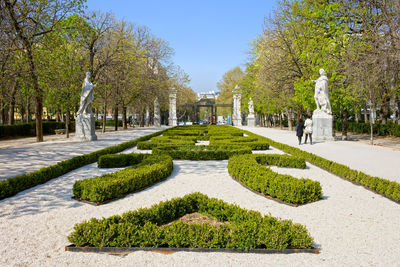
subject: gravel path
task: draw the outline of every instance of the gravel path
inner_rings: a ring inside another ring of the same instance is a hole
[[[13,197],[0,201],[0,245],[0,266],[200,266],[380,266],[398,266],[400,261],[400,205],[335,176],[310,164],[304,170],[272,167],[279,172],[320,181],[323,189],[324,200],[298,207],[283,205],[253,193],[230,178],[227,169],[227,161],[191,161],[175,160],[173,173],[168,179],[143,191],[129,195],[122,199],[100,206],[94,206],[74,201],[71,197],[73,183],[77,180],[115,170],[97,168],[96,164],[85,166],[47,183],[25,191]],[[238,205],[243,208],[256,210],[266,214],[287,219],[306,225],[321,250],[320,254],[261,255],[253,254],[209,253],[198,253],[180,252],[167,255],[150,252],[134,252],[123,257],[104,254],[74,253],[64,251],[64,246],[69,244],[66,236],[73,231],[74,224],[93,217],[101,218],[152,205],[174,197],[180,197],[191,192],[200,192]],[[358,154],[357,150],[348,150],[353,156],[346,164],[353,167],[351,159],[355,159]],[[380,168],[388,169],[389,165],[378,157]],[[283,153],[278,150],[273,149],[263,152],[270,153]],[[325,146],[321,143],[317,145],[323,150]]]
[[[154,132],[160,130],[160,128],[146,127],[148,128],[136,128],[132,130],[117,131],[117,132],[96,133],[98,136],[98,140],[94,142],[79,142],[72,139],[65,139],[40,143],[24,144],[20,146],[11,147],[0,149],[0,180],[2,180],[26,173],[34,171],[47,166],[52,165],[60,161],[80,155],[85,154],[127,141],[129,141]]]

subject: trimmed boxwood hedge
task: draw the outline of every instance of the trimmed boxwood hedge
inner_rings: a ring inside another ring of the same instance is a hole
[[[155,136],[162,134],[165,130],[162,130],[136,139],[132,141],[128,141],[117,145],[112,146],[87,154],[78,156],[59,162],[54,165],[42,168],[36,171],[0,181],[0,200],[14,195],[24,190],[28,189],[37,185],[45,183],[50,180],[56,178],[80,167],[96,162],[100,156],[108,154],[114,154],[129,148],[136,146],[138,142],[148,140]]]
[[[73,187],[73,193],[76,198],[98,203],[108,200],[120,198],[125,195],[147,187],[168,177],[172,173],[173,167],[172,157],[165,155],[149,155],[143,159],[140,163],[131,167],[115,172],[92,178],[76,181]]]
[[[246,185],[248,187],[258,192],[281,200],[285,202],[297,204],[303,204],[316,201],[322,198],[322,190],[319,182],[304,178],[298,179],[290,175],[285,175],[277,173],[266,167],[263,165],[275,165],[283,167],[301,168],[305,168],[306,166],[304,159],[295,158],[295,157],[287,155],[263,154],[254,154],[250,155],[240,155],[229,157],[228,170],[232,177]]]
[[[210,145],[219,146],[225,146],[234,145],[247,146],[251,148],[253,150],[268,150],[269,148],[269,143],[260,139],[252,137],[236,137],[223,139],[219,139],[212,136],[210,138]]]
[[[116,168],[129,166],[140,163],[144,158],[148,156],[148,154],[139,154],[131,153],[129,154],[111,154],[100,156],[98,160],[98,167],[101,168]]]
[[[252,152],[250,147],[242,146],[214,146],[201,145],[197,146],[178,146],[180,147],[173,146],[169,146],[153,147],[152,153],[156,155],[161,154],[166,154],[170,155],[174,159],[197,160],[221,160],[228,159],[230,156],[238,154],[251,154]]]
[[[143,208],[133,211],[126,212],[122,216],[118,215],[100,219],[94,218],[75,225],[74,230],[68,237],[69,241],[78,246],[111,247],[167,247],[190,248],[227,248],[245,250],[256,248],[267,249],[306,248],[312,248],[314,241],[304,225],[294,223],[290,220],[283,220],[267,215],[263,216],[258,212],[239,208],[237,205],[229,204],[217,199],[211,198],[199,193],[193,193],[180,198],[176,198],[154,205],[149,208]],[[195,224],[189,224],[175,220],[183,216],[197,211],[207,216],[212,216],[221,222],[227,222],[217,227],[207,223]]]
[[[166,146],[164,145],[171,146],[182,146],[195,145],[196,142],[192,140],[182,139],[168,139],[166,140],[156,140],[144,141],[140,142],[137,144],[137,148],[141,150],[148,150],[158,146]]]
[[[378,177],[371,176],[360,171],[354,170],[342,164],[331,161],[316,155],[285,144],[280,143],[268,138],[252,133],[248,131],[244,131],[247,135],[263,138],[271,145],[285,152],[297,157],[302,158],[326,170],[343,178],[351,181],[357,184],[359,184],[380,194],[399,203],[400,203],[400,184],[396,182],[385,179]]]
[[[0,125],[0,138],[12,137],[35,136],[36,128],[34,127],[36,127],[34,122],[29,122],[31,123],[20,123],[12,125]],[[43,127],[43,134],[55,134],[55,130],[58,129],[64,129],[65,127],[65,123],[63,122],[49,121],[43,121],[42,125]],[[69,128],[70,130],[74,130],[75,128],[75,122],[71,120]]]

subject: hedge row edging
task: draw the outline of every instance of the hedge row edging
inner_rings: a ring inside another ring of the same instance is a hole
[[[362,186],[366,189],[376,193],[393,201],[400,204],[400,183],[382,178],[369,175],[361,171],[355,170],[347,166],[321,157],[312,153],[307,152],[291,146],[281,143],[275,141],[266,137],[258,135],[249,131],[243,130],[246,134],[264,138],[273,146],[285,152],[304,159],[309,162],[341,178],[356,184]]]
[[[221,200],[209,197],[200,193],[192,193],[180,198],[175,198],[155,204],[149,208],[142,208],[102,219],[94,218],[75,224],[73,232],[68,236],[68,240],[76,246],[105,247],[151,247],[204,248],[224,248],[244,250],[257,249],[275,249],[282,250],[290,248],[295,249],[314,249],[314,241],[305,226],[300,224],[267,215],[263,216],[260,212],[243,209],[236,205],[227,203]],[[221,222],[227,222],[217,227],[207,223],[189,224],[177,220],[183,216],[194,212],[198,212],[207,216],[211,216]]]
[[[240,155],[230,157],[228,163],[228,170],[232,178],[236,180],[246,187],[274,200],[279,199],[285,203],[299,205],[314,202],[322,198],[322,189],[319,182],[303,178],[296,178],[290,175],[279,174],[264,165],[274,165],[284,167],[305,168],[305,163],[304,159],[300,159],[289,155],[252,154],[250,155]]]
[[[172,157],[165,155],[149,155],[145,157],[139,157],[143,160],[136,165],[119,171],[77,181],[73,186],[73,193],[76,199],[81,199],[99,204],[102,204],[106,201],[122,198],[124,196],[131,193],[140,191],[153,185],[169,177],[173,169]]]
[[[140,137],[134,140],[125,142],[120,144],[108,147],[86,154],[78,156],[59,162],[54,165],[49,166],[30,173],[20,175],[0,181],[0,200],[13,196],[22,191],[47,182],[51,180],[83,166],[96,162],[100,156],[108,154],[114,154],[135,146],[140,141],[144,141],[159,135],[168,130],[169,129],[164,130]]]

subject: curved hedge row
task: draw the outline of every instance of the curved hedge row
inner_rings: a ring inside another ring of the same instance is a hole
[[[265,195],[280,199],[285,202],[299,204],[303,204],[315,201],[322,198],[322,190],[319,182],[304,178],[298,179],[292,176],[280,174],[273,171],[263,165],[275,165],[283,167],[302,168],[306,167],[305,160],[286,155],[264,154],[253,154],[251,155],[240,155],[229,158],[228,165],[228,170],[232,177],[243,183],[250,188]]]
[[[157,156],[149,155],[143,159],[143,161],[133,167],[127,168],[117,172],[111,173],[96,177],[82,180],[75,182],[73,189],[73,193],[76,198],[87,200],[93,202],[102,202],[113,199],[120,198],[125,195],[139,190],[149,186],[166,178],[172,173],[173,167],[172,157],[165,155],[161,155]]]
[[[129,148],[136,146],[139,141],[144,141],[161,134],[167,130],[163,130],[136,139],[132,141],[125,142],[117,145],[112,146],[87,154],[74,157],[70,159],[59,162],[57,164],[47,167],[45,167],[33,172],[13,177],[6,180],[0,181],[0,200],[14,195],[22,191],[46,182],[50,180],[58,177],[83,166],[96,162],[100,156],[108,154],[114,154]]]
[[[256,138],[246,137],[238,137],[223,139],[216,139],[212,137],[210,137],[210,145],[217,146],[237,146],[235,145],[243,146],[247,146],[251,148],[253,150],[268,150],[269,148],[269,143],[265,141],[260,140]]]
[[[137,154],[132,153],[128,154],[111,154],[100,156],[98,160],[98,168],[117,168],[129,166],[140,163],[144,158],[148,156],[148,154]]]
[[[268,215],[262,216],[259,212],[242,209],[235,205],[229,204],[217,199],[211,199],[201,193],[195,193],[156,204],[149,208],[126,212],[121,216],[117,215],[107,218],[100,219],[94,218],[75,225],[74,230],[67,238],[77,246],[114,247],[169,247],[192,248],[219,248],[248,249],[258,248],[271,249],[302,248],[311,248],[314,241],[308,232],[305,226],[295,223],[289,220],[282,220]],[[177,221],[173,222],[186,214],[198,212],[208,216],[212,216],[221,222],[226,222],[218,227],[206,223],[198,224],[189,224]]]
[[[378,177],[371,176],[360,171],[354,170],[342,164],[331,161],[316,155],[285,144],[280,143],[268,138],[247,131],[243,131],[247,134],[251,136],[257,136],[266,140],[273,146],[281,150],[294,156],[303,158],[308,161],[322,168],[343,178],[351,181],[355,183],[359,184],[380,194],[395,201],[400,203],[400,184],[396,182],[385,179]]]
[[[252,152],[251,147],[239,146],[214,146],[201,145],[197,146],[178,146],[180,147],[173,146],[169,146],[153,147],[152,153],[156,155],[162,154],[166,154],[170,155],[173,159],[196,160],[221,160],[228,159],[230,156],[238,154],[251,154]]]

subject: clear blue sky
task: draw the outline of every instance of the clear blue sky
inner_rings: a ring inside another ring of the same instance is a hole
[[[236,66],[243,67],[247,60],[251,42],[262,32],[264,19],[271,13],[276,4],[277,0],[229,0],[204,0],[200,1],[180,0],[143,0],[139,1],[133,0],[88,0],[87,5],[90,10],[112,11],[117,18],[148,26],[154,34],[168,42],[175,52],[173,59],[174,63],[180,66],[190,77],[191,81],[190,86],[197,92],[203,92],[217,89],[216,84],[222,77],[224,73]]]

